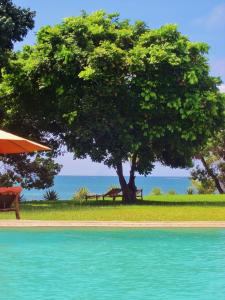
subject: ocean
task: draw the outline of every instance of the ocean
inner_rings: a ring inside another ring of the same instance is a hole
[[[71,199],[72,195],[81,187],[87,187],[91,193],[105,193],[110,186],[115,185],[119,185],[117,176],[56,176],[54,182],[54,186],[50,189],[54,189],[58,194],[61,200],[66,200]],[[143,194],[148,195],[153,188],[157,187],[161,189],[165,194],[170,190],[175,190],[179,194],[186,194],[187,189],[190,185],[190,179],[187,177],[170,177],[136,176],[136,186],[143,189]],[[31,189],[33,190],[23,190],[24,200],[42,200],[45,190]]]

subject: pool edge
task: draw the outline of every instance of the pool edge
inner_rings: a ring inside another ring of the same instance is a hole
[[[88,227],[107,228],[225,228],[225,221],[142,221],[138,222],[126,221],[59,221],[25,220],[0,220],[0,228],[15,227],[15,228],[22,227],[69,227],[80,228],[84,227],[84,228]]]

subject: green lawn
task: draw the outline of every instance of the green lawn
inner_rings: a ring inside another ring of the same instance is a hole
[[[122,205],[120,201],[112,202],[108,200],[104,201],[90,201],[82,204],[70,201],[60,201],[56,202],[36,201],[24,203],[21,204],[21,215],[22,219],[39,220],[92,220],[101,221],[105,220],[144,221],[200,221],[207,220],[211,221],[215,220],[220,221],[225,221],[225,195],[163,195],[159,196],[153,196],[145,197],[144,201],[139,201],[139,203],[134,205]],[[15,219],[15,214],[12,212],[8,213],[0,213],[0,219]]]

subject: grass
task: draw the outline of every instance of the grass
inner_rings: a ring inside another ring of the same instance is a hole
[[[21,215],[22,219],[37,220],[84,220],[107,221],[113,220],[124,221],[215,221],[225,221],[225,195],[162,195],[158,196],[150,196],[134,205],[122,205],[120,201],[113,202],[109,200],[101,201],[90,201],[86,203],[82,203],[71,201],[58,201],[54,202],[48,201],[38,201],[26,202],[21,204]],[[15,219],[15,214],[12,212],[8,213],[0,213],[0,219]]]

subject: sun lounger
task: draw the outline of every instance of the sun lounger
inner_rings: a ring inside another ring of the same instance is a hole
[[[94,194],[86,195],[86,202],[88,199],[92,199],[99,200],[101,197],[104,201],[106,197],[108,198],[112,198],[114,202],[116,199],[117,198],[123,198],[122,190],[119,188],[112,188],[112,189],[107,192],[108,193],[102,194]],[[142,200],[143,200],[143,190],[141,189],[137,189],[136,193],[136,197]]]
[[[112,188],[112,189],[107,192],[108,193],[102,194],[91,194],[86,196],[86,202],[88,199],[92,199],[99,200],[99,198],[102,198],[102,200],[105,200],[105,197],[113,198],[113,200],[117,199],[115,198],[122,195],[119,194],[121,193],[121,189],[119,188]]]
[[[20,219],[19,208],[19,197],[22,190],[22,188],[20,187],[0,187],[0,212],[1,212],[15,211],[16,217],[16,219]]]

